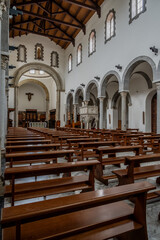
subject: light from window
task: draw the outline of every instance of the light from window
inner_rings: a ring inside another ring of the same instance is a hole
[[[43,75],[44,73],[43,69],[42,71],[41,69],[39,72],[40,75]]]
[[[51,54],[51,66],[54,67],[59,67],[59,58],[58,53],[53,51]]]
[[[91,53],[95,52],[95,46],[96,40],[95,35],[95,31],[92,31],[90,35],[89,42],[89,54],[93,54]]]
[[[106,25],[106,40],[111,38],[114,34],[114,14],[112,11],[108,16],[106,22],[107,20]]]
[[[28,72],[31,74],[35,74],[35,70],[33,69],[32,69]]]
[[[70,53],[68,60],[68,71],[70,72],[72,69],[72,55]]]
[[[80,64],[82,61],[82,46],[80,43],[77,50],[77,64]]]
[[[132,9],[131,16],[132,14],[132,19],[142,12],[143,12],[144,8],[144,0],[132,0],[132,4],[131,7],[132,5]]]

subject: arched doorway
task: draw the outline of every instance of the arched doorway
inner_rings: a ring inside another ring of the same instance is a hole
[[[152,132],[156,133],[157,131],[157,92],[153,97],[151,103],[151,128]]]

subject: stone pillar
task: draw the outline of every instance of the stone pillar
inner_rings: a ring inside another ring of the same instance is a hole
[[[104,128],[103,124],[104,118],[104,114],[103,109],[104,111],[103,105],[104,101],[104,97],[99,97],[100,110],[99,121],[99,128],[102,129]]]
[[[60,120],[60,90],[57,90],[56,103],[56,121]]]
[[[6,86],[5,73],[8,61],[8,56],[4,55],[1,55],[1,65],[0,82],[1,86],[0,87],[0,106],[1,104],[0,109],[1,107],[0,114],[0,130],[1,144],[1,148],[4,149],[5,136],[6,134],[5,128],[5,124],[6,118],[5,120],[6,114],[6,97],[5,90]]]
[[[14,126],[17,127],[18,127],[18,91],[19,87],[17,86],[15,86],[14,91],[14,109],[15,107],[14,116]]]
[[[157,134],[160,134],[160,82],[158,82],[157,84],[156,82],[157,92]]]
[[[127,111],[126,106],[126,102],[127,92],[124,91],[120,93],[121,95],[121,128],[122,130],[126,130],[126,115]]]
[[[49,101],[50,100],[46,99],[46,117],[47,127],[49,127]]]
[[[73,104],[74,106],[74,123],[78,122],[77,121],[77,104]]]

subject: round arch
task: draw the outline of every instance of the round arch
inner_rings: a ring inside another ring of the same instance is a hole
[[[105,96],[105,92],[107,85],[107,84],[110,78],[114,76],[117,78],[119,85],[121,81],[120,75],[115,71],[108,71],[110,72],[106,73],[102,80],[100,84],[100,96],[105,97],[106,95]]]
[[[30,83],[36,84],[43,88],[45,92],[46,96],[46,101],[49,101],[49,92],[46,86],[41,82],[37,80],[33,79],[28,79],[24,80],[18,83],[18,87],[19,87],[25,84]]]
[[[95,84],[97,88],[98,94],[99,97],[99,85],[97,81],[95,80],[91,80],[87,85],[85,90],[84,101],[89,101],[90,99],[90,91],[93,85]]]
[[[14,75],[14,87],[18,86],[18,83],[22,75],[26,72],[32,69],[38,70],[42,70],[46,72],[55,80],[57,88],[57,90],[62,91],[64,91],[64,88],[62,80],[59,74],[51,67],[45,64],[41,63],[36,63],[32,62],[34,63],[29,63],[24,65],[18,69],[16,71]]]
[[[117,102],[120,97],[120,95],[119,91],[116,91],[112,98],[111,103],[111,108],[112,108],[116,109],[117,107]],[[127,95],[127,99],[129,107],[130,106],[132,105],[131,97],[128,91]]]
[[[66,104],[69,105],[69,102],[72,97],[73,99],[73,93],[70,91],[69,91],[66,98]]]
[[[78,104],[78,98],[81,92],[82,92],[83,96],[84,99],[84,88],[81,86],[79,86],[76,90],[74,95],[73,98],[73,102],[76,104]]]
[[[128,91],[129,89],[129,83],[130,77],[134,69],[141,63],[146,62],[151,66],[153,74],[153,81],[157,80],[156,79],[156,65],[154,61],[149,57],[145,56],[140,56],[136,58],[131,61],[126,68],[123,74],[122,79],[122,87],[121,91],[124,90]]]

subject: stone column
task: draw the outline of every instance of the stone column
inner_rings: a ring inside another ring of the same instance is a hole
[[[18,127],[18,91],[19,87],[17,86],[15,86],[14,91],[14,109],[15,107],[14,116],[14,126],[17,127]]]
[[[121,128],[122,130],[126,130],[126,115],[127,111],[126,106],[126,102],[127,92],[124,91],[120,93],[121,95]]]
[[[47,127],[49,127],[49,101],[50,100],[46,99],[46,117]]]
[[[73,104],[74,106],[74,123],[78,122],[77,121],[77,104]]]
[[[0,84],[1,84],[0,87],[0,109],[1,107],[0,114],[0,130],[1,144],[1,148],[4,149],[5,135],[6,135],[5,128],[5,124],[6,118],[5,120],[6,114],[6,99],[5,90],[6,86],[5,73],[8,61],[8,56],[4,55],[1,55],[1,63]]]
[[[160,82],[158,82],[157,84],[156,82],[157,92],[157,134],[160,134]]]
[[[60,120],[60,90],[57,90],[56,103],[56,121]]]
[[[99,119],[100,117],[99,121],[99,125],[100,123],[99,128],[102,129],[104,128],[103,124],[104,118],[104,111],[103,113],[104,108],[103,110],[104,97],[99,97],[100,111]]]

